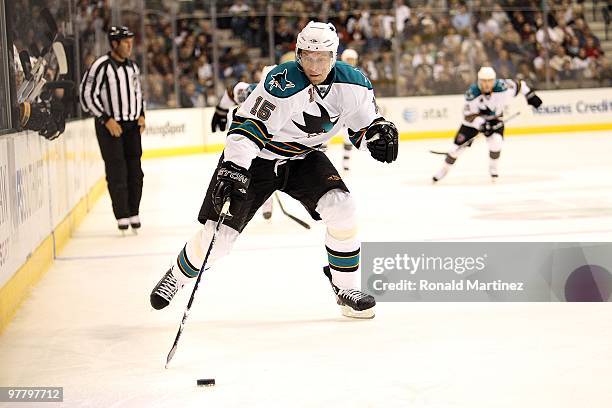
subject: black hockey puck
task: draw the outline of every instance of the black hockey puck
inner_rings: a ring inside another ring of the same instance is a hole
[[[201,387],[207,387],[214,386],[215,384],[215,379],[198,379],[197,381],[197,385]]]

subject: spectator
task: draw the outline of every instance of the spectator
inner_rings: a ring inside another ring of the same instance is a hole
[[[293,32],[287,22],[287,18],[281,17],[278,22],[275,28],[275,32],[274,39],[278,57],[279,56],[289,51],[294,40],[295,36]]]
[[[406,20],[409,20],[411,16],[411,12],[410,8],[406,5],[404,0],[395,0],[395,15],[397,27],[397,32],[403,32]]]
[[[493,6],[493,11],[491,15],[491,16],[496,22],[498,26],[499,27],[503,27],[507,24],[509,23],[511,24],[507,14],[499,3],[495,3]]]
[[[458,52],[460,50],[462,39],[461,35],[458,34],[455,27],[451,26],[448,30],[446,34],[443,38],[442,44],[450,51],[454,53]]]
[[[493,66],[496,71],[500,73],[500,78],[514,78],[516,74],[516,69],[514,64],[510,57],[508,51],[504,49],[500,50],[498,58],[493,62]]]
[[[599,81],[602,86],[612,86],[612,67],[606,57],[603,57],[596,61],[598,65],[597,72],[594,78]]]
[[[580,47],[579,41],[577,37],[575,37],[575,36],[571,38],[571,40],[567,46],[567,50],[568,54],[572,57],[575,57],[579,55]]]
[[[536,83],[537,81],[537,77],[533,71],[528,63],[524,61],[523,61],[518,64],[518,71],[516,77],[517,80],[523,80],[529,83]]]
[[[586,56],[590,58],[597,59],[601,56],[603,52],[601,50],[596,44],[594,39],[593,36],[587,36],[584,48],[586,53]]]
[[[488,12],[481,21],[477,25],[481,38],[485,39],[490,38],[497,38],[500,34],[500,26],[498,22]]]
[[[462,33],[463,32],[468,31],[471,26],[471,19],[472,17],[465,4],[460,4],[454,15],[452,19],[452,24],[458,32]]]
[[[411,14],[409,20],[405,24],[403,32],[404,39],[408,41],[416,35],[420,35],[422,29],[421,22],[419,18],[416,14]]]
[[[232,15],[231,20],[231,27],[233,32],[235,36],[246,39],[245,35],[248,24],[248,17],[249,7],[244,0],[236,0],[229,9],[229,13]]]
[[[184,86],[183,84],[180,100],[180,107],[183,108],[202,107],[206,105],[202,94],[197,92],[196,85],[191,81],[185,81]]]

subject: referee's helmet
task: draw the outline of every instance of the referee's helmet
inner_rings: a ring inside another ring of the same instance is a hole
[[[112,41],[119,41],[126,38],[131,38],[135,36],[134,32],[130,31],[128,27],[122,26],[111,26],[108,32],[108,40],[112,45]]]

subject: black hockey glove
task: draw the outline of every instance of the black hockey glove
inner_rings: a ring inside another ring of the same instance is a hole
[[[542,104],[542,100],[534,93],[536,92],[532,90],[525,96],[528,104],[536,108],[539,108]]]
[[[384,120],[379,120],[368,127],[365,134],[366,145],[373,158],[381,162],[391,163],[397,159],[398,151],[398,132],[395,126],[392,122]]]
[[[50,103],[50,117],[44,129],[39,132],[39,134],[49,140],[53,140],[60,136],[65,130],[65,116],[66,116],[63,102],[58,98],[53,98]]]
[[[213,193],[213,205],[216,212],[220,214],[224,203],[229,197],[234,202],[246,199],[251,177],[249,171],[237,165],[230,161],[225,161],[220,166],[217,173],[217,179]]]
[[[503,122],[497,119],[493,119],[488,121],[487,121],[481,126],[480,131],[481,132],[487,137],[491,136],[494,133],[498,131],[502,128],[503,128]]]
[[[212,120],[211,124],[212,132],[215,132],[217,128],[221,131],[225,131],[227,126],[227,115],[230,110],[219,108],[221,107],[217,106],[214,114]]]

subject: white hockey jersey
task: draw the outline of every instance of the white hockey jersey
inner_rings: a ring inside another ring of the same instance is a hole
[[[231,161],[245,168],[249,168],[252,160],[256,157],[268,159],[296,159],[319,147],[341,131],[344,125],[348,128],[352,143],[359,147],[368,126],[376,119],[381,117],[378,111],[371,82],[367,78],[360,70],[340,61],[336,63],[324,84],[316,86],[311,84],[295,60],[277,66],[260,82],[235,114],[229,131],[224,153],[226,161]]]
[[[526,96],[531,90],[523,80],[516,81],[509,79],[497,79],[494,84],[493,91],[489,94],[483,94],[477,84],[472,84],[465,94],[464,119],[462,123],[467,126],[478,129],[488,120],[497,118],[503,121],[503,113],[505,106],[507,106],[511,98],[515,97],[520,93]]]

